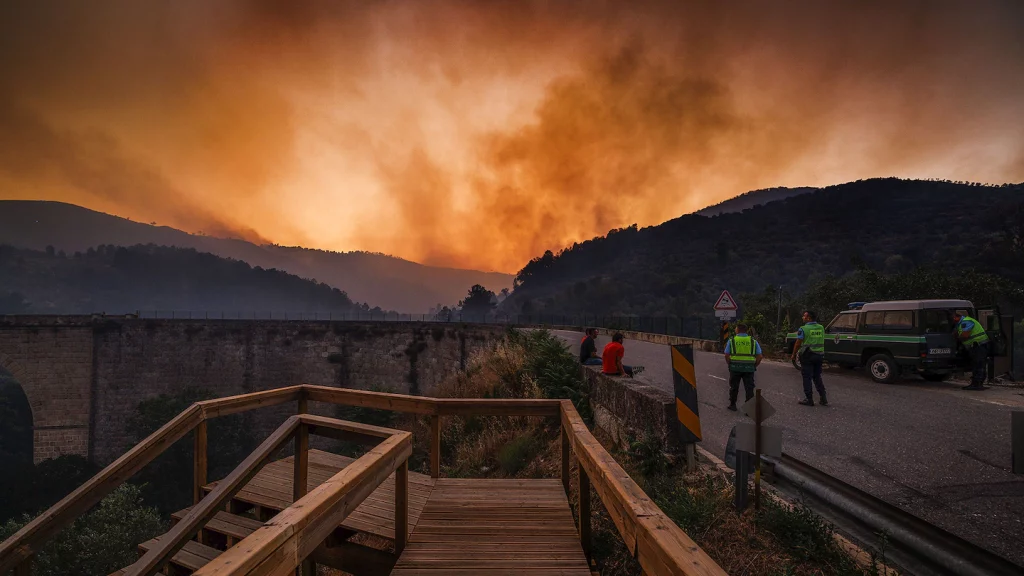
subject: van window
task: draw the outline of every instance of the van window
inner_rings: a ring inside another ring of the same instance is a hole
[[[953,325],[950,312],[948,310],[934,309],[921,310],[921,324],[925,333],[950,333],[953,329]]]
[[[886,311],[883,324],[885,328],[896,329],[909,329],[913,327],[913,311],[907,310],[902,311]]]
[[[864,323],[866,327],[876,329],[884,329],[903,330],[913,328],[913,311],[909,310],[896,310],[892,311],[870,311],[865,314],[865,319]]]
[[[854,313],[845,313],[837,316],[829,326],[827,331],[831,333],[838,333],[853,332],[856,330],[858,314]]]

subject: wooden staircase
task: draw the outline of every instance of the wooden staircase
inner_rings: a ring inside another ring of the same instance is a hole
[[[47,541],[176,442],[189,435],[194,443],[194,506],[175,512],[169,532],[139,545],[140,559],[114,575],[220,576],[313,574],[318,563],[360,576],[460,576],[476,574],[592,575],[591,496],[597,494],[627,548],[647,574],[726,576],[723,570],[661,511],[596,440],[570,401],[546,399],[461,399],[433,398],[303,385],[195,403],[0,544],[0,575],[29,576],[35,556]],[[561,430],[561,479],[494,480],[440,478],[442,417],[506,416],[558,418]],[[289,417],[227,476],[215,482],[207,482],[207,421],[217,417],[290,402],[297,402],[297,414]],[[413,450],[411,433],[308,414],[309,402],[354,406],[415,414],[429,419],[430,476],[409,472],[408,463]],[[309,449],[309,435],[362,443],[368,450],[358,460]],[[571,457],[575,457],[578,523],[569,505]],[[274,456],[294,442],[294,456],[273,461]],[[356,543],[355,535],[379,548]]]
[[[226,507],[233,512],[219,511],[205,525],[195,540],[190,540],[170,560],[163,573],[169,576],[186,576],[191,575],[264,525],[278,513],[292,505],[294,457],[290,456],[267,464],[233,497]],[[394,545],[394,516],[395,478],[393,473],[351,514],[339,525],[332,538],[313,556],[319,563],[360,575],[388,574],[395,563],[398,556],[389,552],[349,542],[349,538],[359,533],[371,534]],[[308,491],[315,488],[353,462],[352,458],[318,450],[308,450]],[[412,528],[420,516],[434,483],[433,479],[423,474],[409,473],[409,523]],[[140,557],[161,542],[162,535],[138,545]],[[182,520],[194,507],[189,507],[171,514],[173,524]],[[204,495],[210,493],[218,484],[216,480],[203,486]],[[109,576],[120,576],[128,573],[129,567],[125,567]]]

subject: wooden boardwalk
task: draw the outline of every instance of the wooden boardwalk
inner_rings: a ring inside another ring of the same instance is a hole
[[[281,511],[293,503],[293,491],[294,457],[288,457],[267,464],[234,496],[234,500],[244,502],[264,509],[268,515]],[[372,534],[390,540],[394,539],[395,487],[395,477],[393,473],[358,507],[342,522],[341,527],[352,531]],[[313,449],[309,451],[307,490],[313,490],[355,459],[318,450]],[[409,530],[414,529],[430,494],[435,480],[424,474],[409,472]],[[212,490],[217,481],[204,486],[207,491]]]
[[[462,576],[471,574],[591,576],[563,486],[558,479],[501,480],[479,479],[438,479],[403,552],[392,574],[396,576]]]

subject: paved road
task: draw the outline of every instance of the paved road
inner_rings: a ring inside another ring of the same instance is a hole
[[[767,423],[783,428],[783,451],[853,485],[1024,566],[1024,476],[1011,474],[1010,411],[1024,409],[1024,388],[994,388],[981,392],[960,391],[960,384],[927,382],[910,377],[891,385],[877,384],[859,371],[841,369],[827,370],[824,376],[830,406],[803,407],[796,403],[803,396],[800,374],[789,364],[765,361],[755,376],[763,395],[778,411]],[[726,410],[728,403],[727,367],[721,354],[697,352],[695,360],[704,448],[721,458],[732,426],[746,417]],[[626,340],[625,364],[645,365],[645,372],[638,377],[672,392],[670,355],[666,345]],[[557,332],[577,353],[581,333]],[[598,342],[599,351],[609,339],[603,335]]]

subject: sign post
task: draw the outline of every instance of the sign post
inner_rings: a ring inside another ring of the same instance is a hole
[[[742,412],[754,420],[754,424],[741,424],[737,426],[737,448],[745,451],[754,453],[754,501],[755,511],[760,509],[761,454],[781,457],[781,429],[773,427],[763,426],[762,422],[773,415],[775,411],[774,407],[761,397],[761,389],[756,388],[754,397],[743,405]]]
[[[728,336],[728,329],[729,323],[735,319],[737,315],[738,305],[728,290],[723,290],[713,307],[715,316],[722,321],[722,325],[720,335],[720,345],[724,347]]]

